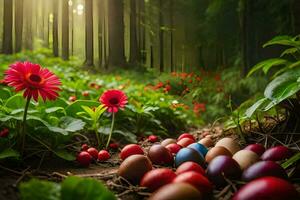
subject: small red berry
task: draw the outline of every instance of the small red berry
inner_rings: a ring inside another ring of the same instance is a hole
[[[73,102],[77,100],[76,96],[70,96],[69,99],[70,102]]]
[[[123,161],[124,160],[128,157],[132,155],[134,155],[139,154],[144,155],[144,151],[143,151],[142,147],[136,144],[128,144],[130,145],[126,145],[121,151],[120,153],[120,157]]]
[[[148,141],[152,143],[157,142],[158,141],[158,137],[154,135],[150,135],[148,138]]]
[[[82,166],[87,167],[90,165],[92,159],[91,155],[87,152],[85,151],[83,151],[79,153],[77,157],[77,159],[78,163]]]
[[[89,92],[87,91],[83,91],[82,94],[84,97],[88,97],[89,96]]]
[[[110,145],[109,143],[109,147],[112,149],[118,149],[119,145],[118,143],[111,143]]]
[[[98,156],[98,150],[97,149],[92,147],[92,148],[87,149],[87,151],[93,158],[93,159],[97,160]]]
[[[105,150],[101,150],[100,152],[99,150],[98,156],[98,160],[101,161],[105,161],[109,159],[111,157],[109,152]]]
[[[81,149],[83,151],[87,151],[89,147],[87,144],[82,144]]]
[[[3,138],[8,136],[9,132],[9,129],[5,128],[4,129],[0,131],[0,137],[4,137]]]

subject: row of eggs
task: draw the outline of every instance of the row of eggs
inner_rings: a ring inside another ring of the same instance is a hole
[[[281,146],[274,147],[266,151],[262,145],[256,144],[249,145],[245,149],[241,150],[238,144],[232,138],[223,138],[213,147],[213,141],[208,137],[203,139],[196,143],[194,137],[190,134],[182,134],[177,141],[169,138],[161,142],[150,147],[147,156],[144,156],[144,151],[139,145],[131,144],[124,147],[119,155],[123,161],[118,171],[118,174],[134,184],[139,184],[147,188],[151,191],[155,191],[150,199],[194,199],[200,199],[210,194],[214,186],[218,188],[227,185],[226,178],[233,179],[237,179],[242,176],[242,180],[247,181],[257,181],[262,177],[263,181],[269,181],[267,185],[269,189],[257,187],[257,183],[248,183],[235,195],[235,199],[246,199],[245,196],[252,196],[260,193],[260,190],[271,191],[269,185],[276,186],[275,182],[280,187],[274,191],[286,193],[289,189],[291,199],[298,195],[293,186],[285,180],[287,176],[283,168],[274,161],[285,159],[291,156],[291,152],[288,148]],[[177,169],[175,173],[170,169],[167,168],[153,169],[152,164],[159,165],[167,165],[171,166],[174,164]],[[253,192],[253,188],[259,191],[248,193],[249,186],[254,185],[249,189]],[[274,194],[264,192],[267,197]],[[282,187],[281,182],[285,183],[286,187]],[[204,169],[208,163],[206,174]]]

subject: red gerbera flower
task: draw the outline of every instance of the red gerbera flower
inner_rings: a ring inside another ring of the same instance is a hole
[[[108,112],[115,113],[119,111],[117,110],[124,108],[127,102],[127,97],[123,91],[119,90],[106,90],[99,99],[100,103],[101,102],[106,108],[107,106]]]
[[[29,100],[32,96],[35,101],[39,101],[38,100],[39,93],[45,102],[47,98],[48,100],[54,100],[60,95],[56,92],[60,90],[59,86],[61,85],[59,78],[47,69],[43,68],[39,65],[28,62],[17,62],[11,65],[9,69],[5,73],[5,82],[10,86],[14,87],[16,91],[20,91],[24,90],[23,96]]]

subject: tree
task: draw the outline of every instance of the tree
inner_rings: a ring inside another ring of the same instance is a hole
[[[85,13],[85,53],[85,60],[84,64],[87,66],[92,66],[94,65],[93,44],[93,0],[86,0],[85,3],[85,8],[86,6]]]
[[[137,39],[137,23],[136,6],[136,0],[130,0],[130,54],[129,63],[133,64],[137,64],[139,61],[139,55]]]
[[[22,44],[23,28],[23,5],[24,1],[22,0],[17,0],[19,1],[15,1],[15,52],[20,52],[22,48]]]
[[[58,0],[53,0],[53,54],[56,58],[57,57],[59,56],[58,39]]]
[[[163,1],[161,0],[159,0],[159,48],[160,62],[160,66],[159,68],[160,72],[164,72],[164,32],[163,27],[164,29],[163,14]]]
[[[121,66],[125,64],[124,45],[124,20],[123,22],[124,13],[123,6],[124,8],[123,1],[121,0],[109,0],[108,3],[108,16],[109,48],[109,65],[112,66]]]
[[[174,0],[170,0],[170,30],[171,28],[170,33],[170,60],[171,72],[175,71],[174,67],[173,58],[173,53],[174,55],[173,50],[174,50],[173,45],[173,39],[174,41],[173,37],[174,33],[173,35],[174,27]]]
[[[13,1],[9,0],[4,0],[4,10],[3,21],[4,19],[3,26],[3,41],[2,52],[5,54],[12,54],[13,52],[13,39],[12,35],[13,19]]]
[[[33,50],[33,40],[32,23],[32,1],[30,0],[26,0],[24,5],[24,9],[26,9],[26,14],[24,20],[25,18],[25,25],[24,38],[26,38],[25,41],[25,49],[32,50]]]
[[[68,0],[63,0],[62,3],[62,57],[64,60],[68,60],[69,58],[69,9]]]

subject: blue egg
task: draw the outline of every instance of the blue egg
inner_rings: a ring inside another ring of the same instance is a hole
[[[199,143],[192,143],[194,144],[190,144],[190,145],[186,147],[191,148],[195,150],[199,153],[204,157],[205,157],[208,151],[208,149],[203,145]]]
[[[175,161],[175,166],[177,167],[183,163],[188,161],[192,161],[199,164],[203,166],[204,162],[204,157],[200,154],[194,149],[190,148],[183,148],[176,154]]]

